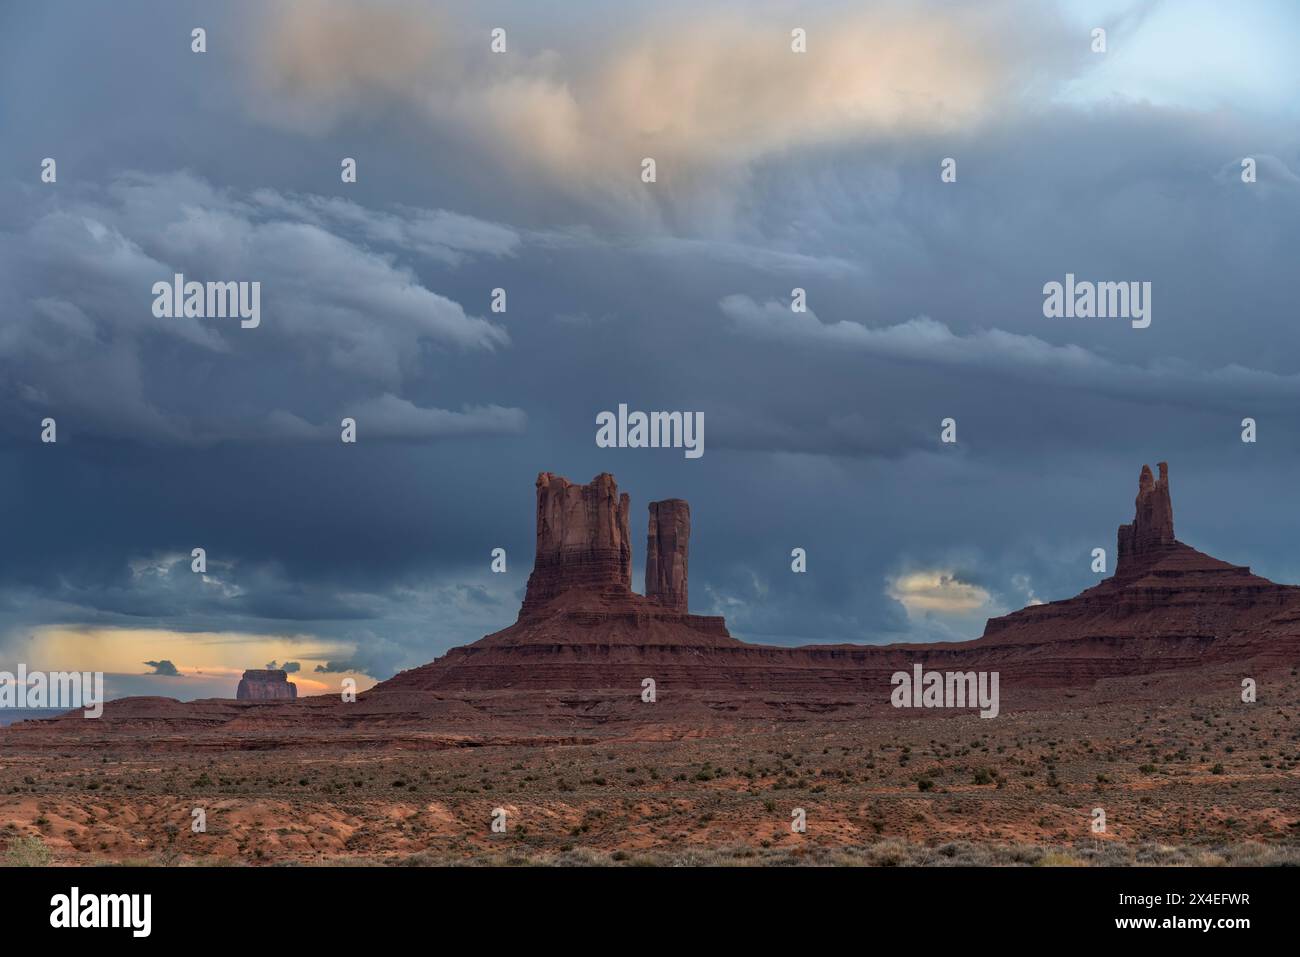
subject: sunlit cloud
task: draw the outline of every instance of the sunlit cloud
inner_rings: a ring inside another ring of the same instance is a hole
[[[680,173],[745,163],[785,149],[840,142],[857,137],[951,131],[974,125],[1004,106],[1029,47],[1018,61],[999,40],[999,18],[947,7],[940,14],[921,5],[883,4],[867,11],[809,13],[800,17],[809,53],[792,53],[789,17],[726,9],[693,11],[688,25],[638,22],[631,16],[623,31],[588,44],[577,57],[552,50],[525,52],[522,43],[506,56],[487,56],[484,32],[464,22],[465,12],[395,3],[334,2],[265,8],[249,109],[264,122],[302,131],[324,132],[354,112],[396,100],[432,126],[482,144],[485,153],[541,168],[553,176],[589,186],[596,181],[633,180],[640,160],[649,155]]]
[[[903,604],[909,615],[932,613],[951,615],[964,615],[989,605],[991,601],[991,594],[980,586],[962,581],[949,571],[941,570],[922,570],[901,574],[889,582],[888,595]]]

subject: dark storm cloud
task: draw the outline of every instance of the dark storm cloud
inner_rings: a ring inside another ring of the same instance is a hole
[[[121,5],[114,28],[150,57],[98,42],[107,12],[80,7],[76,21],[10,6],[0,40],[0,77],[9,89],[36,61],[54,64],[40,109],[21,97],[0,120],[6,216],[0,230],[0,520],[0,650],[47,623],[249,632],[356,649],[315,669],[389,675],[512,622],[532,559],[534,474],[551,469],[579,482],[609,470],[632,496],[638,572],[647,501],[680,495],[692,502],[692,609],[724,615],[740,637],[789,643],[973,637],[980,614],[919,613],[896,598],[899,577],[937,572],[988,595],[987,614],[1069,595],[1095,582],[1089,558],[1129,518],[1141,463],[1170,460],[1178,533],[1192,544],[1281,580],[1300,581],[1289,501],[1300,456],[1294,250],[1300,240],[1300,145],[1287,115],[1211,113],[1130,101],[1067,103],[1054,94],[1085,66],[1050,15],[993,16],[1013,63],[977,74],[989,99],[970,103],[969,122],[905,124],[875,109],[857,126],[767,128],[761,111],[723,143],[692,127],[688,164],[665,163],[653,194],[605,148],[590,152],[588,121],[571,118],[582,163],[555,163],[566,142],[529,143],[537,127],[497,122],[516,108],[470,88],[459,106],[418,97],[427,64],[413,56],[397,77],[358,53],[306,93],[280,73],[261,109],[245,103],[254,43],[238,43],[257,9]],[[190,278],[262,280],[263,326],[152,317],[150,285],[176,270]],[[1153,283],[1153,325],[1139,331],[1118,320],[1045,320],[1041,287],[1069,272],[1086,279]],[[706,455],[594,447],[595,414],[618,406],[704,411]],[[590,53],[549,60],[532,49],[514,88],[543,115],[563,117],[564,70]],[[211,29],[208,59],[188,54],[188,27],[201,9]],[[617,50],[642,49],[635,34],[601,18],[593,28]],[[37,182],[39,158],[60,157],[59,184]],[[573,88],[578,103],[607,103],[589,77]],[[339,183],[339,157],[359,157],[359,183]],[[1239,159],[1257,155],[1260,183],[1241,184]],[[337,441],[341,417],[357,418],[358,444]],[[939,444],[939,421],[958,419],[958,445]],[[59,443],[38,442],[43,416],[58,418]],[[1259,420],[1259,444],[1238,441],[1244,416]],[[958,182],[939,182],[942,157],[958,158]],[[807,290],[810,313],[789,313],[793,287]],[[791,548],[807,549],[809,572],[790,571]],[[507,549],[508,573],[489,572],[494,547]],[[208,553],[207,574],[191,572],[192,547]],[[508,311],[489,311],[495,287],[508,290]],[[619,75],[592,60],[594,78]]]
[[[436,241],[438,251],[507,253],[513,244],[509,230],[434,211],[373,215],[341,200],[332,201],[333,228],[349,228],[361,238],[350,240],[307,219],[286,217],[313,212],[304,201],[269,202],[267,189],[255,200],[236,197],[188,174],[152,175],[132,173],[102,186],[105,200],[93,202],[47,193],[24,194],[34,210],[17,230],[2,234],[4,304],[10,318],[0,349],[9,369],[7,399],[49,412],[64,411],[85,431],[143,441],[210,442],[233,438],[332,438],[339,415],[371,413],[379,435],[400,438],[520,430],[524,420],[520,411],[491,406],[454,411],[422,408],[391,394],[418,373],[424,350],[491,351],[509,346],[509,336],[500,325],[466,313],[459,304],[426,288],[409,269],[367,244],[395,244],[417,259]],[[171,284],[176,273],[197,281],[257,281],[265,292],[266,325],[243,329],[237,319],[158,318],[153,311],[155,283]],[[254,408],[244,397],[254,383],[281,380],[286,363],[294,365],[294,391],[278,390],[285,406]],[[178,362],[204,376],[176,381],[162,403],[150,397]],[[317,427],[306,420],[329,414],[331,424]],[[423,237],[409,249],[402,243],[414,233]],[[110,403],[90,397],[112,392]]]
[[[170,660],[162,659],[163,660],[149,661],[143,663],[154,670],[150,674],[164,676],[178,676],[179,672],[175,665]]]

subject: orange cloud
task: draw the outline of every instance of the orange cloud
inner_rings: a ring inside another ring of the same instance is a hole
[[[430,123],[445,127],[562,178],[590,184],[592,177],[634,178],[635,165],[647,154],[680,167],[732,165],[795,146],[876,134],[942,131],[965,127],[993,113],[1006,97],[1013,69],[991,19],[971,10],[892,5],[844,14],[766,15],[759,11],[697,10],[686,24],[630,23],[624,34],[596,38],[581,51],[528,53],[521,26],[507,55],[489,54],[486,30],[455,21],[457,14],[400,3],[337,2],[265,6],[255,73],[260,85],[249,106],[265,120],[302,129],[327,129],[355,110],[397,98]],[[791,28],[796,24],[807,32],[807,53],[791,52]]]
[[[238,632],[179,632],[166,629],[107,628],[58,625],[35,628],[24,653],[28,667],[53,670],[101,671],[109,674],[146,675],[153,670],[143,663],[166,658],[176,666],[180,677],[165,680],[183,682],[200,678],[209,683],[214,677],[229,678],[232,697],[235,684],[246,668],[261,668],[269,661],[299,660],[303,670],[291,676],[302,695],[336,692],[343,677],[354,677],[362,691],[376,683],[372,677],[350,672],[313,677],[311,669],[330,660],[350,657],[354,648],[303,634],[289,638]]]

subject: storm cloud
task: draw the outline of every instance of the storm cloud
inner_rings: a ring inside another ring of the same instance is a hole
[[[1210,4],[1117,3],[1099,24],[1077,3],[815,5],[796,16],[777,3],[572,4],[546,15],[522,6],[332,2],[288,8],[255,4],[7,5],[0,14],[0,83],[17,90],[42,77],[41,96],[13,97],[0,117],[0,524],[0,661],[91,641],[112,643],[115,631],[177,636],[178,648],[149,644],[122,665],[139,691],[141,657],[188,674],[225,635],[273,640],[242,667],[289,658],[312,676],[392,675],[513,622],[533,556],[533,477],[544,469],[580,482],[609,470],[631,496],[638,538],[649,500],[682,496],[692,504],[691,610],[723,615],[740,638],[787,643],[974,638],[987,617],[1095,584],[1090,554],[1130,518],[1140,465],[1168,460],[1180,538],[1279,581],[1300,581],[1290,498],[1300,461],[1296,246],[1300,243],[1300,100],[1283,39],[1300,35],[1294,8],[1267,2],[1236,18]],[[595,447],[595,414],[618,405],[704,413],[708,453]],[[1153,284],[1153,324],[1044,318],[1043,285],[1065,277]],[[152,315],[152,285],[181,273],[189,281],[260,281],[262,321]],[[1236,74],[1208,52],[1223,34],[1261,69]],[[491,54],[488,30],[506,24],[510,52]],[[206,24],[210,52],[190,53],[189,30]],[[1091,53],[1090,29],[1107,27],[1111,52]],[[808,53],[791,52],[791,28],[807,29]],[[57,183],[40,181],[42,158],[58,160]],[[645,156],[659,160],[655,184],[639,177]],[[938,440],[946,417],[957,420],[957,443]],[[794,547],[807,550],[808,572],[791,572]],[[1257,421],[1258,443],[1239,440],[1246,417]],[[340,179],[342,159],[357,160],[357,183]],[[41,442],[43,419],[57,421],[57,443]],[[507,550],[507,572],[490,570],[494,548]],[[1256,159],[1257,182],[1242,182],[1244,157]],[[340,442],[343,420],[355,420],[357,442]],[[956,160],[956,182],[940,180],[943,159]]]

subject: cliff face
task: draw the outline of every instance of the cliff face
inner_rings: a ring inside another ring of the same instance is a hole
[[[236,700],[275,701],[295,700],[297,696],[297,686],[287,680],[287,674],[284,670],[251,669],[245,671],[237,688]]]
[[[688,611],[688,550],[690,531],[690,513],[688,503],[679,498],[650,503],[645,578],[645,595],[671,609],[684,613]]]
[[[645,597],[630,590],[631,551],[628,530],[629,496],[619,493],[613,477],[605,472],[583,486],[543,472],[537,480],[537,543],[535,563],[517,623],[467,646],[455,648],[436,662],[402,673],[378,686],[381,690],[409,690],[612,686],[640,682],[684,657],[699,665],[708,649],[744,647],[728,633],[723,618],[688,614],[689,504],[677,498],[650,504]]]
[[[527,585],[521,618],[534,617],[550,601],[572,589],[587,589],[599,595],[615,597],[631,591],[631,541],[629,531],[629,496],[619,493],[613,476],[604,472],[585,485],[571,483],[562,477],[543,472],[537,478],[537,529],[535,564]]]
[[[1166,551],[1175,543],[1172,506],[1169,487],[1167,463],[1159,462],[1158,466],[1160,477],[1155,480],[1148,465],[1144,465],[1140,474],[1134,521],[1120,526],[1118,532],[1117,574],[1128,570],[1128,566]]]
[[[1278,584],[1251,573],[1249,567],[1230,564],[1203,553],[1175,539],[1167,465],[1160,462],[1158,480],[1145,465],[1140,473],[1134,520],[1118,528],[1119,554],[1115,574],[1072,598],[1030,607],[989,621],[979,645],[1018,646],[1024,654],[1056,658],[1056,664],[1039,663],[1055,682],[1068,683],[1076,676],[1100,670],[1116,674],[1136,670],[1148,656],[1173,667],[1206,660],[1236,661],[1260,652],[1290,654],[1300,650],[1300,587]]]
[[[1000,671],[1004,688],[1081,686],[1105,678],[1257,659],[1281,665],[1300,659],[1300,588],[1274,583],[1175,540],[1167,464],[1160,463],[1158,480],[1147,466],[1141,471],[1133,521],[1119,527],[1116,574],[1072,598],[1034,606],[988,621],[984,635],[976,640],[930,644],[769,646],[747,644],[730,637],[721,618],[687,614],[690,508],[680,499],[650,504],[645,597],[630,592],[627,495],[619,495],[612,476],[601,475],[584,487],[546,473],[538,477],[538,555],[519,620],[512,626],[378,685],[369,695],[408,690],[617,689],[619,694],[636,694],[647,676],[666,687],[698,690],[868,694],[888,693],[890,673],[921,663],[935,669]]]

